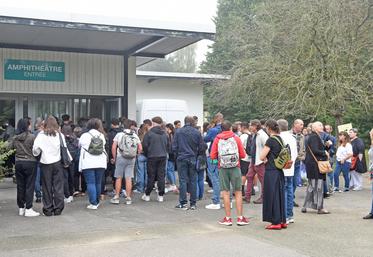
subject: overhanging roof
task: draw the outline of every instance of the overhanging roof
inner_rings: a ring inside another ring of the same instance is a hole
[[[205,81],[218,80],[229,80],[231,77],[227,75],[211,74],[191,73],[169,72],[144,71],[138,70],[136,72],[136,76],[140,78],[145,78],[149,79],[149,82],[151,82],[158,79],[176,79],[195,80]]]
[[[52,20],[18,17],[0,16],[0,48],[12,48],[42,50],[74,52],[120,55],[145,57],[140,59],[137,63],[142,64],[152,58],[162,58],[166,55],[191,44],[203,39],[214,39],[214,33],[210,32],[175,30],[117,25],[75,22]]]

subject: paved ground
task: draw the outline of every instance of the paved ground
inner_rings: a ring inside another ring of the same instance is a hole
[[[62,216],[29,218],[17,216],[14,185],[9,182],[1,182],[0,187],[0,257],[13,256],[66,256],[70,257],[81,256],[160,256],[164,257],[209,256],[269,256],[273,257],[312,256],[318,257],[329,256],[373,256],[373,220],[362,220],[362,216],[366,215],[371,205],[371,195],[370,186],[366,184],[364,190],[359,192],[338,193],[326,201],[325,206],[333,214],[327,215],[318,215],[314,213],[302,214],[299,207],[295,209],[296,223],[290,225],[288,229],[279,231],[267,231],[263,228],[267,225],[261,221],[261,206],[250,204],[244,204],[245,213],[250,217],[251,225],[244,227],[222,227],[216,223],[223,215],[223,210],[205,210],[204,205],[209,203],[209,194],[206,194],[206,199],[199,202],[197,211],[183,211],[174,209],[178,195],[168,193],[163,204],[155,201],[155,195],[152,195],[153,202],[143,203],[136,194],[133,206],[122,205],[115,206],[106,201],[95,211],[85,209],[88,201],[84,198],[76,198],[74,202],[66,206]],[[301,203],[304,199],[304,187],[297,191],[297,202]],[[41,211],[41,204],[35,204],[35,209]]]

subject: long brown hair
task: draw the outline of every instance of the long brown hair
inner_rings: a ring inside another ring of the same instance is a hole
[[[102,121],[100,119],[96,118],[90,118],[92,119],[88,120],[86,127],[87,127],[88,131],[92,129],[96,129],[97,130],[104,135],[106,135],[106,134],[103,128]]]
[[[56,134],[59,130],[59,126],[56,119],[52,116],[48,116],[44,123],[44,133],[48,136],[56,136]]]
[[[347,143],[350,143],[351,139],[350,141],[350,137],[346,131],[343,131],[339,132],[338,136],[339,136],[343,135],[345,138],[345,142],[342,142],[340,139],[339,141],[339,145],[346,146]]]

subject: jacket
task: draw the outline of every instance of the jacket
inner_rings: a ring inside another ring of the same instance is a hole
[[[20,134],[13,136],[9,141],[9,148],[11,149],[15,149],[16,151],[15,156],[15,160],[18,161],[31,161],[35,162],[37,161],[35,157],[33,156],[32,151],[33,146],[35,138],[35,136],[30,132],[24,132]]]
[[[222,132],[221,125],[222,124],[219,124],[214,127],[209,129],[207,132],[206,136],[204,138],[204,142],[209,143],[211,143],[209,149],[211,152],[211,147],[214,140],[218,134]]]
[[[245,158],[246,154],[245,150],[239,137],[236,135],[231,131],[223,131],[223,132],[217,135],[212,145],[210,153],[210,158],[213,159],[218,159],[218,145],[220,140],[223,139],[225,139],[224,140],[229,138],[234,137],[235,140],[237,144],[238,148],[239,155],[239,159]],[[239,161],[237,167],[241,167]],[[218,164],[218,167],[220,167],[220,161]]]
[[[169,142],[168,137],[165,131],[159,126],[154,126],[156,127],[153,127],[145,134],[144,139],[142,144],[143,148],[143,154],[148,158],[167,158],[169,146]]]
[[[326,150],[324,144],[322,140],[318,134],[314,132],[313,132],[309,135],[308,135],[306,147],[306,154],[305,163],[307,175],[308,180],[309,179],[321,179],[325,180],[326,178],[325,174],[321,174],[319,171],[317,162],[316,161],[312,155],[310,150],[311,148],[312,152],[315,156],[318,161],[323,161],[327,160]]]
[[[203,155],[207,147],[203,141],[202,136],[197,129],[189,125],[185,125],[185,126],[177,130],[172,145],[172,149],[176,156],[178,160],[183,160],[192,158],[196,158],[199,155]]]

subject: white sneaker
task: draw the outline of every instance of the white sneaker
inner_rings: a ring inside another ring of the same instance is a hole
[[[132,193],[142,193],[136,189],[132,191],[134,192]]]
[[[25,208],[19,208],[19,216],[24,216],[25,214]]]
[[[158,202],[163,202],[164,201],[164,197],[159,195],[158,196],[157,198]]]
[[[254,188],[255,192],[259,192],[259,187],[258,186],[254,186]]]
[[[145,194],[140,198],[143,200],[147,202],[151,201],[150,200],[150,196],[148,196]]]
[[[355,187],[351,190],[356,191],[361,191],[363,189],[360,185],[359,187]]]
[[[70,203],[73,202],[73,196],[69,196],[69,197],[64,199],[65,204],[66,203]]]
[[[40,216],[40,213],[39,212],[35,212],[31,207],[30,209],[26,209],[25,212],[25,217],[35,217]]]
[[[207,193],[213,193],[213,189],[209,189],[208,191],[207,189]]]
[[[204,206],[206,207],[204,208],[214,210],[218,210],[222,207],[221,206],[220,204],[212,204],[214,203]]]
[[[164,192],[165,194],[171,191],[169,188],[165,188]]]
[[[177,186],[176,185],[172,185],[167,189],[171,192],[173,192],[177,190]]]
[[[131,205],[132,204],[132,200],[131,197],[127,197],[125,200],[126,205]]]
[[[286,221],[287,224],[292,223],[296,222],[295,221],[293,217],[291,217],[286,220],[287,222]]]
[[[120,202],[119,197],[114,196],[111,200],[110,198],[110,203],[115,204],[119,204]]]
[[[87,209],[96,210],[98,209],[98,205],[93,205],[91,204],[87,206]]]

